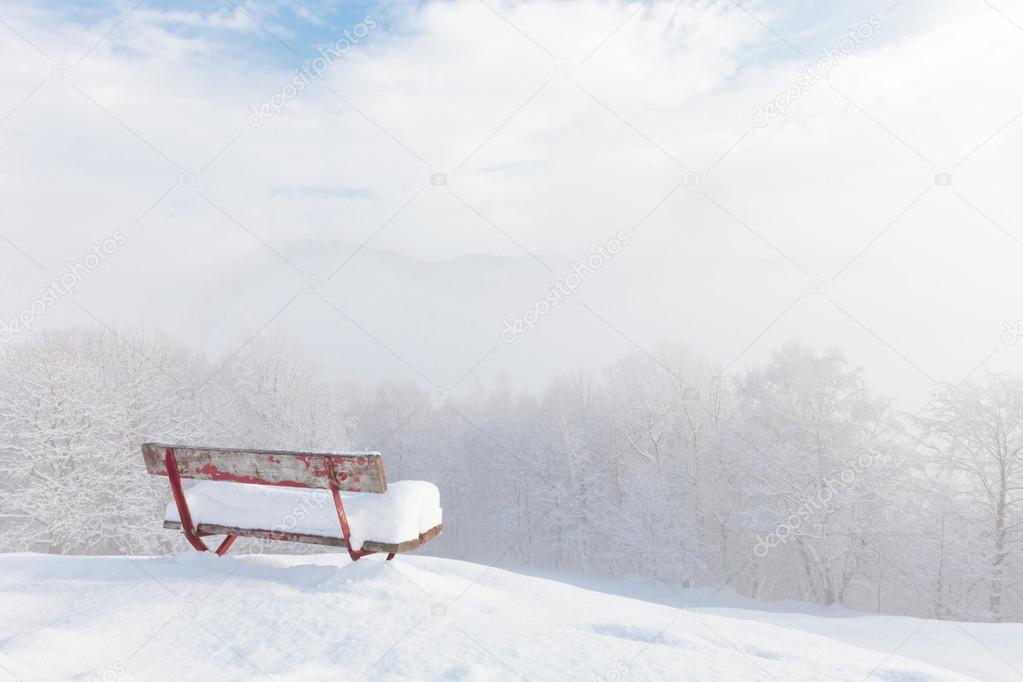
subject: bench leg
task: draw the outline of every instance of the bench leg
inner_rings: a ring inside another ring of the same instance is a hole
[[[228,534],[215,551],[218,556],[222,556],[227,553],[237,538],[237,535],[233,534]]]
[[[182,486],[175,456],[172,448],[167,448],[165,455],[165,464],[172,492],[178,511],[183,533],[191,545],[198,551],[204,552],[211,551],[199,535],[191,517],[186,498]],[[218,556],[222,556],[227,553],[237,538],[236,534],[228,534],[215,551]]]
[[[388,554],[386,560],[388,561],[392,560],[395,556],[396,554],[393,552],[392,552]]]
[[[336,508],[343,537],[345,541],[351,560],[354,562],[365,556],[377,553],[374,551],[360,550],[356,551],[351,548],[350,530],[338,487],[332,483],[331,488],[332,497]],[[393,553],[389,555],[388,559],[393,558]]]
[[[210,551],[198,534],[192,520],[185,495],[181,483],[180,475],[173,449],[168,447],[165,452],[165,464],[172,493],[179,514],[182,530],[188,541],[197,551]],[[219,555],[222,548],[225,553],[233,541],[233,537],[229,536],[230,542],[226,539],[217,552]]]

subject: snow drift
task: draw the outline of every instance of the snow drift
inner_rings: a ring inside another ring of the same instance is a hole
[[[403,556],[390,563],[370,557],[352,565],[344,555],[215,557],[195,553],[165,558],[88,558],[20,554],[0,557],[0,679],[27,680],[320,680],[863,680],[1017,680],[1023,665],[1023,625],[955,623],[817,609],[753,610],[720,592],[646,590],[645,597],[673,603],[657,603],[470,563],[419,556]],[[590,588],[639,590],[635,587],[590,584]]]

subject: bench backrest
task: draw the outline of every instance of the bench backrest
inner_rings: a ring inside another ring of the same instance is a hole
[[[172,454],[170,461],[175,462],[178,476],[182,478],[305,488],[330,488],[332,484],[340,490],[353,492],[384,493],[387,487],[380,453],[317,453],[216,448],[146,443],[141,446],[147,470],[152,475],[167,476],[168,451]]]

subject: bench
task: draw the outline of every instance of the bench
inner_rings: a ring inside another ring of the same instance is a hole
[[[380,453],[316,453],[215,448],[145,443],[141,448],[148,474],[168,477],[174,501],[167,506],[163,527],[182,531],[189,543],[198,551],[211,551],[202,538],[217,535],[226,536],[214,552],[219,556],[225,555],[238,536],[345,547],[353,561],[370,554],[386,552],[389,561],[398,553],[411,551],[443,532],[439,494],[435,485],[420,481],[400,481],[387,486]],[[197,481],[188,489],[183,489],[183,478]]]

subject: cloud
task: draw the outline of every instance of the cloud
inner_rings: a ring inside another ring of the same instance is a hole
[[[1015,301],[1023,230],[1014,168],[1023,140],[1023,94],[1009,87],[1023,60],[1019,30],[999,12],[944,3],[867,3],[828,14],[797,4],[463,1],[391,5],[359,39],[344,38],[363,18],[355,15],[325,38],[323,8],[291,6],[260,16],[249,10],[180,11],[144,8],[89,21],[39,6],[5,7],[0,48],[0,190],[6,211],[0,260],[11,281],[0,299],[7,318],[36,297],[47,276],[18,249],[54,273],[117,228],[129,237],[123,251],[80,287],[75,299],[104,319],[162,324],[177,330],[197,320],[216,325],[193,334],[211,350],[228,350],[272,317],[307,278],[326,279],[326,295],[344,298],[360,288],[348,278],[372,262],[389,274],[375,307],[355,302],[361,325],[444,376],[499,339],[502,319],[522,313],[571,264],[623,229],[636,237],[629,250],[580,290],[581,305],[564,309],[548,328],[489,359],[487,371],[509,370],[529,382],[574,362],[595,364],[635,342],[651,349],[660,336],[683,336],[722,363],[739,369],[788,337],[847,347],[890,392],[914,398],[934,379],[958,380],[998,346],[1003,321],[1023,317]],[[483,297],[417,303],[452,329],[419,329],[420,344],[395,341],[408,331],[401,301],[417,283],[414,263],[432,262],[468,285],[466,257],[506,258],[516,272]],[[795,97],[786,113],[760,128],[752,124],[756,105],[774,100],[872,14],[880,27]],[[257,129],[249,125],[250,111],[284,90],[324,46],[347,39],[345,52]],[[370,372],[384,372],[394,359],[359,334]],[[290,323],[298,334],[315,335],[325,323],[314,313]],[[1019,363],[1015,349],[1002,347],[990,363]],[[84,317],[74,305],[49,319]],[[822,279],[828,295],[807,293]]]

